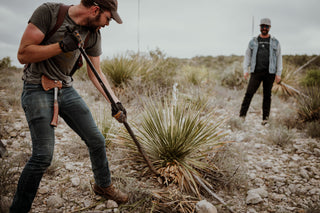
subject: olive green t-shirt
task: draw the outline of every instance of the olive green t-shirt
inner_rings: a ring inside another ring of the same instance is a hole
[[[80,50],[77,50],[65,53],[63,51],[62,53],[46,60],[37,63],[33,63],[24,71],[23,80],[28,83],[35,84],[41,84],[41,77],[43,74],[51,79],[56,80],[61,80],[64,87],[68,87],[72,86],[72,78],[70,75],[70,73],[77,60],[80,55]],[[35,10],[28,23],[32,23],[38,28],[46,35],[53,29],[56,23],[59,10],[60,4],[56,3],[44,3]],[[67,31],[66,26],[70,26],[70,28],[77,30],[80,34],[83,41],[85,40],[89,32],[89,28],[84,26],[77,25],[69,16],[67,13],[63,22],[59,29],[46,41],[43,41],[41,45],[46,45],[56,43],[62,40],[66,31]],[[99,56],[102,54],[101,47],[101,35],[99,31],[95,33],[90,32],[89,36],[90,36],[85,49],[86,53],[90,56]]]

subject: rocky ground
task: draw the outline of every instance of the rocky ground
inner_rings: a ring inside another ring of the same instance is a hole
[[[271,143],[269,137],[275,131],[270,129],[273,125],[261,126],[261,113],[255,111],[260,110],[261,96],[257,94],[255,101],[260,104],[254,104],[245,121],[241,121],[237,128],[226,127],[229,134],[228,139],[235,141],[232,146],[241,151],[244,156],[243,165],[246,169],[246,184],[240,189],[232,189],[228,191],[215,191],[235,212],[262,213],[272,212],[279,213],[293,212],[302,213],[313,207],[319,207],[320,199],[320,141],[307,137],[302,130],[292,129],[289,133],[292,138],[288,146]],[[113,201],[106,201],[92,192],[91,187],[93,180],[89,157],[85,146],[75,133],[60,119],[58,128],[56,130],[56,142],[54,159],[52,164],[42,179],[38,193],[32,207],[32,212],[122,212]],[[161,188],[154,179],[146,178],[140,178],[140,174],[123,165],[121,159],[121,150],[113,149],[108,151],[108,156],[115,183],[120,188],[130,194],[131,198],[128,205],[134,206],[138,201],[137,197],[143,198],[143,195],[137,193],[154,189]],[[30,155],[31,151],[30,134],[22,110],[15,112],[14,122],[8,123],[3,127],[8,135],[0,140],[7,146],[8,156],[12,159],[19,159],[24,164]],[[273,105],[271,117],[276,117],[287,106],[277,107],[284,104],[283,100],[277,99]],[[234,108],[227,108],[232,104],[225,100],[225,107],[220,107],[219,113],[228,116]],[[206,199],[214,204],[220,212],[229,212],[216,200],[208,195]],[[1,198],[3,205],[11,203],[12,192]],[[105,108],[105,103],[90,105],[94,112]],[[21,171],[21,166],[11,169]],[[133,207],[128,212],[138,212]],[[237,112],[233,112],[234,116],[236,117]],[[0,113],[8,113],[7,110]],[[84,94],[85,90],[79,92]],[[15,179],[20,175],[16,174]]]

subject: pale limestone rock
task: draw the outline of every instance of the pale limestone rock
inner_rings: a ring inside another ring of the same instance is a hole
[[[206,200],[203,200],[199,201],[196,205],[196,212],[199,213],[217,213],[217,211],[216,207],[207,201]]]
[[[111,209],[118,208],[118,204],[114,201],[112,200],[108,200],[106,205],[108,209]]]
[[[54,196],[50,196],[47,200],[47,205],[52,208],[61,208],[63,205],[64,201],[61,197],[57,195],[52,195]]]

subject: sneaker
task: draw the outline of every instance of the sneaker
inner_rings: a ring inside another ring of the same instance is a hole
[[[94,193],[101,196],[107,199],[113,200],[119,204],[122,204],[128,202],[128,196],[127,194],[122,192],[118,189],[115,188],[112,184],[108,187],[104,188],[99,186],[96,184],[94,184],[93,189]]]
[[[241,122],[245,122],[246,116],[239,116],[239,118]]]
[[[263,120],[261,124],[262,125],[267,125],[268,124],[268,120]]]

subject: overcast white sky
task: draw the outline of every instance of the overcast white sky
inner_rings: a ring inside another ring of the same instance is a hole
[[[269,17],[272,22],[271,34],[278,38],[281,44],[283,54],[320,54],[320,0],[314,0],[198,0],[119,0],[119,6],[118,11],[124,23],[120,25],[113,21],[110,26],[102,29],[103,41],[103,52],[102,59],[126,53],[128,50],[146,52],[158,48],[169,57],[190,58],[195,56],[237,55],[243,55],[249,41],[252,36],[252,23],[254,19],[254,36],[259,34],[259,22],[261,18]],[[20,65],[15,57],[22,34],[33,11],[41,4],[49,1],[43,0],[6,0],[0,2],[0,59],[10,55],[14,65]],[[66,0],[61,2],[68,4],[78,4],[81,0]],[[137,17],[140,11],[140,21]],[[138,6],[140,1],[140,10]]]

